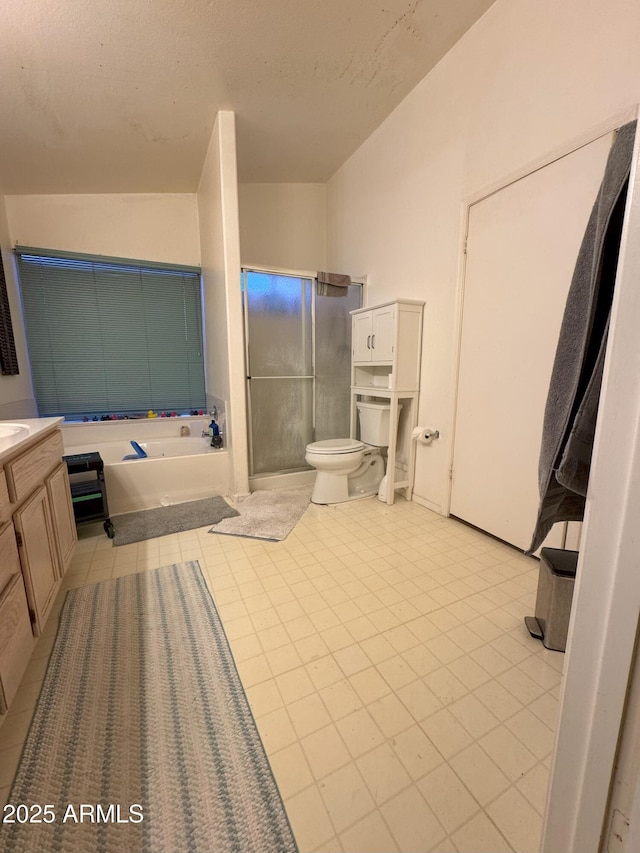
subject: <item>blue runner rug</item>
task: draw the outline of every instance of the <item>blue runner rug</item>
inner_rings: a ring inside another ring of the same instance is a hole
[[[297,847],[218,614],[197,561],[174,565],[69,591],[44,683],[9,799],[17,822],[1,827],[0,853],[31,853],[41,851],[116,853],[228,853],[296,853]]]

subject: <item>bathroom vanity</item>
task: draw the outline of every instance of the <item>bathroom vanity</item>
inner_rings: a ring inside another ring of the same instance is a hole
[[[6,712],[14,697],[29,660],[36,638],[41,634],[74,551],[77,537],[66,466],[63,461],[63,442],[59,426],[63,418],[40,418],[8,423],[0,421],[0,713]]]
[[[351,437],[356,438],[358,401],[372,399],[388,400],[390,405],[389,432],[387,451],[386,493],[381,495],[389,505],[393,503],[396,489],[405,488],[405,498],[411,499],[414,472],[415,444],[410,435],[417,423],[424,302],[413,300],[395,300],[390,302],[352,311]]]

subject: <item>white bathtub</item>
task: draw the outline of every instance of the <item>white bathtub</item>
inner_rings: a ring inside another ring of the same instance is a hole
[[[184,437],[180,438],[163,438],[142,440],[138,441],[139,446],[146,452],[149,459],[159,459],[171,457],[185,457],[218,452],[210,447],[209,440],[203,437]],[[125,460],[123,457],[137,453],[129,441],[116,440],[99,442],[99,446],[91,448],[88,444],[79,446],[79,450],[64,451],[69,452],[85,453],[92,449],[100,452],[104,465],[113,465],[124,461],[131,462],[140,460]]]
[[[62,426],[66,455],[99,451],[105,466],[105,478],[109,510],[112,515],[229,493],[229,456],[225,449],[212,449],[207,438],[200,437],[204,423],[191,424],[192,436],[161,435],[168,427],[160,423],[155,430],[160,437],[149,437],[156,427],[143,420],[139,425],[134,422],[111,424],[89,424]],[[124,456],[136,453],[130,443],[132,439],[137,441],[147,454],[147,458],[124,460]],[[171,427],[179,427],[174,421]]]

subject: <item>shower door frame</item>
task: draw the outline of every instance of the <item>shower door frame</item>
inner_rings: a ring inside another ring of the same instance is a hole
[[[316,320],[317,273],[306,270],[297,270],[251,265],[242,265],[241,269],[242,283],[242,302],[245,368],[248,447],[249,479],[263,477],[288,475],[312,472],[313,468],[309,466],[258,473],[254,472],[254,453],[251,399],[251,379],[305,380],[310,379],[312,383],[311,388],[312,399],[311,412],[312,441],[315,441],[316,425]],[[246,275],[251,272],[311,281],[311,375],[277,376],[252,376],[249,372],[249,315],[247,301]],[[351,284],[361,287],[361,308],[366,302],[366,277],[352,278]]]

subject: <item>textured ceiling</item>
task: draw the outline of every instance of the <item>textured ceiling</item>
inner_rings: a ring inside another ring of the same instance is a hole
[[[2,0],[0,23],[0,188],[4,193],[195,192],[216,113],[220,108],[236,111],[239,179],[252,182],[314,182],[326,180],[353,152],[491,4],[494,0],[106,0]]]

